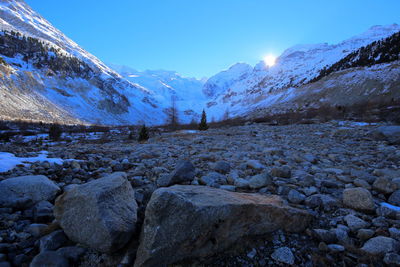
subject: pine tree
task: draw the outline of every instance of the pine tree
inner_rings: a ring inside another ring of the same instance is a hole
[[[201,121],[198,128],[200,131],[204,131],[208,129],[210,127],[207,125],[207,121],[206,114],[205,112],[203,108],[203,110],[201,120]]]
[[[60,125],[56,124],[52,124],[49,129],[49,138],[54,141],[55,141],[59,140],[62,134],[62,129]]]
[[[133,140],[134,138],[134,132],[132,131],[130,131],[128,136],[128,140]]]
[[[147,129],[145,125],[143,125],[139,133],[139,137],[138,140],[139,142],[146,141],[149,139],[148,129]]]

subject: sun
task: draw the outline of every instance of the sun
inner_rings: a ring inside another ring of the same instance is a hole
[[[264,57],[264,61],[267,66],[271,67],[275,65],[276,61],[276,57],[273,55],[268,55]]]

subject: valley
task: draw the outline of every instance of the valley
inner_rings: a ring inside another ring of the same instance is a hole
[[[220,32],[212,38],[213,29],[201,13],[199,25],[182,33],[180,28],[192,21],[178,21],[179,26],[172,27],[169,23],[188,14],[179,11],[183,3],[171,15],[167,11],[173,4],[152,6],[147,19],[135,9],[144,4],[124,2],[132,14],[110,17],[108,9],[120,8],[120,2],[107,5],[107,15],[89,23],[107,22],[96,42],[102,58],[128,44],[117,64],[103,62],[64,34],[22,0],[0,0],[0,267],[134,266],[139,267],[190,266],[400,266],[400,26],[396,24],[377,25],[349,38],[343,33],[328,32],[341,42],[293,45],[293,40],[320,40],[301,27],[296,13],[295,30],[289,45],[279,54],[264,55],[264,60],[251,64],[240,62],[205,78],[187,77],[173,70],[137,70],[135,64],[148,64],[150,47],[158,63],[165,64],[164,55],[177,55],[169,63],[186,63],[181,72],[192,70],[202,62],[196,53],[208,47],[210,64],[220,55],[209,47],[231,42]],[[237,43],[256,53],[257,47],[274,45],[275,41],[264,42],[256,35],[257,42],[247,39],[255,29],[270,30],[260,25],[275,14],[264,16],[257,24],[250,7],[251,20],[242,13],[221,28],[227,33],[232,26]],[[218,23],[229,17],[223,13],[236,6],[230,3],[218,12]],[[247,21],[253,22],[243,35],[238,34]],[[132,47],[143,42],[146,51],[134,51]],[[99,3],[85,19],[105,7]],[[64,22],[76,29],[76,21],[69,18]],[[77,11],[83,11],[88,2],[81,2]],[[326,37],[322,24],[317,35]],[[45,11],[56,7],[41,3]],[[127,66],[122,64],[127,58],[134,58]],[[128,26],[121,22],[125,19],[132,21]],[[200,36],[201,29],[206,30],[207,36]],[[162,36],[162,43],[153,42]]]

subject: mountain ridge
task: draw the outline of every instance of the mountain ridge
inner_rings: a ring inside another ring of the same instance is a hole
[[[0,92],[9,97],[0,102],[0,106],[3,110],[2,118],[32,119],[42,111],[46,115],[46,120],[63,120],[62,112],[70,119],[86,123],[119,124],[142,124],[159,125],[167,122],[171,106],[177,106],[180,123],[187,123],[199,119],[199,115],[204,108],[210,117],[220,120],[227,116],[234,117],[245,116],[258,109],[265,109],[281,99],[276,93],[283,93],[289,98],[295,97],[297,89],[315,81],[324,69],[329,69],[360,49],[400,31],[400,25],[373,26],[363,33],[356,35],[337,44],[316,44],[296,45],[287,49],[279,56],[275,65],[268,68],[263,61],[254,66],[244,63],[237,63],[206,80],[184,77],[174,71],[162,70],[154,70],[138,71],[129,67],[103,63],[93,55],[86,51],[34,11],[23,0],[0,0],[0,28],[3,32],[0,36],[0,54],[5,64],[1,69]],[[26,80],[30,81],[27,86],[19,86]],[[35,111],[31,112],[28,106],[35,106]],[[30,96],[33,103],[28,103]]]

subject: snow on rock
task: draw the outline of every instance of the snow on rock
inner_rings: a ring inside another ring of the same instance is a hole
[[[63,162],[63,160],[59,158],[48,158],[48,152],[46,151],[42,151],[35,157],[16,157],[14,154],[5,152],[0,152],[0,173],[2,172],[6,172],[13,169],[14,168],[18,165],[26,165],[26,166],[32,163],[39,162],[44,162],[46,161],[50,163],[55,163],[61,165]]]
[[[253,69],[250,65],[243,63],[238,63],[223,71],[208,79],[204,86],[203,90],[204,94],[208,96],[208,97],[212,97],[220,93],[222,93],[229,89],[230,86],[236,82],[241,80],[246,79]]]

